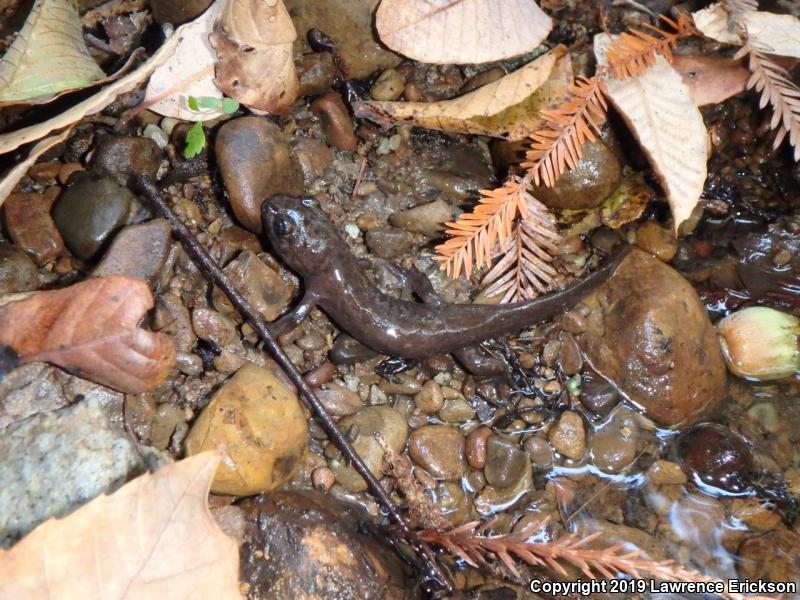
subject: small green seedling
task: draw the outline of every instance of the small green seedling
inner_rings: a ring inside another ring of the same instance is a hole
[[[190,109],[197,112],[201,112],[205,110],[213,110],[220,111],[225,114],[233,114],[238,110],[240,105],[238,101],[231,98],[199,97],[189,96],[187,100],[187,104]],[[185,139],[186,144],[183,153],[184,157],[188,159],[198,155],[204,147],[206,142],[206,138],[202,121],[197,121],[188,132]]]

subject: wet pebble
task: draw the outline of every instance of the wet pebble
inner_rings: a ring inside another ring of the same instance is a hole
[[[695,427],[682,435],[678,442],[678,453],[681,458],[683,471],[691,480],[705,485],[704,489],[715,488],[723,493],[742,493],[750,489],[754,474],[754,466],[753,457],[744,439],[723,426],[716,424],[703,424]]]
[[[53,260],[62,254],[64,250],[63,240],[51,217],[50,212],[52,203],[45,195],[29,193],[16,193],[9,196],[4,205],[4,213],[6,226],[9,236],[16,246],[22,249],[30,255],[38,265],[43,265]]]
[[[563,455],[572,460],[578,461],[583,457],[586,447],[584,423],[579,414],[571,411],[565,411],[561,416],[553,428],[549,431],[549,441],[558,452]]]
[[[296,64],[299,83],[299,96],[316,96],[324,93],[330,90],[333,84],[336,73],[336,68],[334,63],[333,56],[330,52],[317,52],[304,55]]]
[[[281,276],[268,266],[252,251],[246,250],[241,253],[223,269],[233,285],[248,301],[265,320],[272,321],[276,319],[288,305],[292,296],[292,288]],[[236,318],[240,318],[239,314],[233,307],[228,299],[219,288],[214,287],[212,294],[212,301],[215,308],[224,314]]]
[[[238,339],[235,322],[231,319],[220,313],[210,309],[204,308],[197,308],[192,313],[192,323],[193,329],[198,338],[211,342],[221,347],[227,346]]]
[[[146,223],[124,227],[114,238],[108,250],[92,273],[92,276],[99,277],[111,275],[125,275],[143,279],[153,286],[161,276],[169,255],[172,237],[170,224],[163,219],[155,219]]]
[[[36,290],[38,286],[37,273],[37,267],[28,255],[22,250],[12,245],[0,242],[0,293],[12,293]]]
[[[618,410],[613,417],[593,433],[589,445],[589,455],[593,465],[602,471],[608,473],[618,473],[630,465],[637,456],[639,433],[635,415],[627,410]]]
[[[116,231],[123,226],[128,216],[134,197],[128,189],[108,177],[99,177],[95,173],[86,172],[76,174],[72,179],[70,185],[55,203],[52,212],[53,220],[68,249],[77,257],[86,260],[93,258]]]
[[[362,407],[357,413],[343,418],[339,423],[341,429],[346,432],[351,439],[353,447],[376,477],[381,477],[384,451],[376,438],[376,434],[380,435],[391,450],[396,453],[400,453],[405,445],[408,434],[408,427],[401,413],[386,405]],[[347,490],[355,492],[366,490],[366,484],[357,472],[340,457],[330,459],[329,464],[336,475],[336,481]]]
[[[372,99],[380,101],[392,101],[398,99],[403,93],[406,83],[405,78],[397,69],[388,69],[383,71],[372,86],[370,92]]]
[[[654,462],[649,468],[647,472],[648,479],[655,485],[680,485],[686,483],[687,479],[679,464],[670,461],[659,459]]]
[[[358,362],[366,361],[376,356],[378,353],[362,344],[347,334],[341,333],[337,337],[329,354],[331,361],[336,365],[352,365]]]
[[[652,254],[664,262],[670,262],[677,252],[678,248],[678,241],[672,232],[653,221],[649,221],[642,224],[637,231],[636,244],[641,249]]]
[[[292,154],[280,129],[265,118],[250,116],[232,120],[221,127],[215,141],[215,153],[225,187],[235,216],[244,227],[255,233],[261,233],[261,205],[264,200],[275,194],[301,195],[304,191],[303,178],[300,165]]]
[[[415,397],[415,403],[417,408],[425,414],[434,414],[442,408],[444,400],[440,385],[433,380],[428,380],[422,387]]]
[[[583,357],[575,339],[571,334],[565,332],[561,337],[561,344],[559,348],[558,362],[564,374],[570,376],[579,372],[583,365]]]
[[[465,442],[464,437],[459,430],[453,427],[441,425],[428,425],[415,430],[411,435],[409,441],[409,453],[414,462],[422,467],[436,478],[447,480],[457,480],[465,473]]]
[[[218,466],[210,491],[220,494],[248,495],[274,489],[286,482],[300,465],[307,446],[308,428],[306,420],[296,395],[269,371],[247,362],[215,394],[193,425],[186,440],[186,454],[192,455],[224,445],[228,458]]]
[[[533,465],[541,470],[550,469],[553,465],[553,448],[543,437],[533,436],[524,441],[523,448],[528,455]]]
[[[311,103],[311,111],[319,117],[328,142],[332,146],[341,150],[351,151],[356,149],[358,142],[354,130],[354,124],[340,95],[336,92],[331,92],[318,98]]]
[[[498,488],[505,488],[516,484],[523,475],[525,470],[530,470],[530,464],[528,458],[515,439],[509,439],[496,435],[491,435],[486,441],[486,463],[484,469],[484,473],[488,484]]]
[[[325,388],[316,390],[317,396],[331,415],[336,416],[344,416],[356,413],[362,406],[361,396],[342,385],[334,383],[328,383]]]
[[[462,396],[454,398],[446,398],[441,409],[439,411],[439,417],[444,421],[448,423],[461,423],[469,421],[475,418],[475,410]]]
[[[108,135],[99,137],[90,164],[91,170],[110,177],[123,186],[129,186],[135,184],[136,177],[140,175],[146,175],[155,181],[162,158],[162,151],[154,141],[148,138],[135,136],[116,136]]]
[[[584,382],[581,390],[580,403],[595,415],[602,417],[609,415],[611,411],[619,402],[619,393],[613,385],[602,379],[596,374],[591,380]]]
[[[483,469],[486,463],[487,449],[487,440],[492,434],[492,430],[488,427],[482,426],[475,429],[467,435],[465,449],[465,454],[468,464],[475,469]]]
[[[407,231],[433,237],[441,234],[444,224],[454,218],[454,211],[452,207],[440,199],[431,203],[425,204],[391,215],[389,222],[394,226]]]
[[[389,259],[395,258],[408,252],[411,242],[411,237],[406,231],[392,227],[380,227],[367,231],[365,238],[366,244],[371,253],[380,258]]]
[[[322,492],[327,492],[335,482],[335,475],[332,470],[326,467],[317,467],[312,473],[312,484],[314,488]]]
[[[301,167],[304,179],[307,184],[322,176],[325,171],[334,161],[334,157],[329,147],[322,142],[312,138],[304,138],[296,141],[293,145],[293,150]]]
[[[178,352],[189,353],[194,347],[197,339],[192,328],[191,317],[188,309],[177,294],[170,292],[159,294],[157,299],[154,323],[154,330],[169,334],[175,343]]]
[[[740,577],[755,581],[789,582],[800,580],[800,566],[797,559],[800,554],[800,537],[796,532],[785,530],[776,530],[760,536],[747,537],[739,546],[737,568]]]

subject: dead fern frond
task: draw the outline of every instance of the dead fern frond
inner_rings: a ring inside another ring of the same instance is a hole
[[[583,154],[583,146],[585,142],[594,140],[601,132],[601,126],[606,121],[607,106],[602,89],[602,80],[596,76],[591,78],[579,78],[570,88],[570,97],[557,109],[550,111],[542,111],[545,121],[544,129],[532,135],[533,142],[521,167],[528,169],[535,183],[552,187],[567,168],[574,169]]]
[[[614,78],[621,79],[642,75],[646,69],[654,64],[656,55],[661,55],[671,62],[672,58],[672,51],[680,39],[692,35],[696,32],[690,16],[686,13],[680,13],[676,21],[662,15],[661,19],[672,29],[670,31],[646,24],[647,31],[637,30],[622,33],[619,37],[610,44],[606,52],[608,63],[608,69]]]
[[[674,561],[649,559],[638,550],[625,550],[623,543],[600,549],[588,548],[602,533],[597,532],[582,538],[572,535],[564,536],[552,542],[529,542],[530,534],[526,532],[506,535],[484,535],[484,528],[477,521],[449,530],[424,530],[417,534],[420,540],[438,545],[476,568],[489,564],[490,558],[498,559],[514,576],[519,577],[516,561],[547,568],[563,576],[568,576],[565,565],[577,567],[583,574],[592,579],[600,576],[610,579],[621,573],[638,579],[646,574],[660,580],[671,581],[717,582],[717,579],[707,577],[698,572],[683,567]],[[744,600],[745,595],[731,592],[724,594],[732,600]],[[755,600],[754,596],[747,596],[748,600]]]
[[[510,177],[501,188],[493,190],[482,190],[479,203],[472,212],[463,214],[454,222],[447,222],[446,233],[454,237],[435,247],[438,253],[433,259],[441,262],[449,275],[456,279],[463,271],[469,278],[473,268],[491,264],[492,254],[497,243],[504,244],[512,234],[514,220],[520,214],[524,214],[527,210],[529,194],[520,178]]]
[[[528,207],[528,217],[517,221],[506,248],[498,244],[495,255],[502,257],[484,277],[481,283],[486,296],[501,296],[500,303],[519,302],[534,298],[550,289],[558,272],[549,264],[557,250],[557,243],[560,239],[554,218],[548,214],[545,205],[530,197]]]
[[[748,66],[752,74],[748,82],[748,88],[756,90],[761,95],[759,107],[763,109],[768,103],[771,107],[773,114],[770,124],[770,128],[777,131],[773,144],[773,148],[777,148],[787,136],[790,144],[794,149],[794,161],[800,161],[800,88],[791,80],[788,72],[769,58],[766,52],[754,46],[753,42],[747,41],[734,58],[748,57]]]

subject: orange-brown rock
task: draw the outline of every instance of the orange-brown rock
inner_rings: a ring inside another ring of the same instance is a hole
[[[725,365],[710,320],[693,287],[676,271],[651,255],[634,248],[607,283],[584,300],[591,310],[587,320],[587,330],[581,337],[580,344],[593,367],[616,385],[626,398],[658,424],[672,426],[692,424],[711,414],[722,402],[726,389],[726,374]]]

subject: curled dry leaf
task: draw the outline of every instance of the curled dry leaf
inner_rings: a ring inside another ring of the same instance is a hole
[[[222,110],[210,109],[201,112],[190,109],[187,103],[189,96],[200,97],[222,98],[223,94],[214,83],[214,67],[217,58],[209,40],[215,21],[225,4],[224,0],[216,0],[204,14],[182,28],[174,54],[153,72],[148,83],[144,104],[163,96],[163,99],[150,106],[150,110],[162,115],[189,121],[211,120],[222,115]]]
[[[606,95],[621,114],[644,150],[665,192],[671,208],[676,232],[680,226],[691,214],[700,199],[707,173],[707,150],[708,138],[702,116],[680,76],[663,57],[658,56],[654,65],[641,76],[620,80],[610,78],[606,80]],[[605,65],[605,48],[611,41],[611,36],[600,34],[595,37],[595,54],[599,64]]]
[[[433,103],[415,102],[390,102],[364,101],[353,104],[356,116],[368,118],[384,126],[395,124],[404,124],[450,132],[485,135],[513,140],[525,139],[544,125],[544,118],[539,113],[543,110],[555,107],[567,97],[572,78],[571,60],[563,46],[557,47],[516,71],[465,95],[452,99]]]
[[[293,60],[293,43],[297,36],[295,28],[282,0],[228,0],[209,40],[216,51],[219,61],[215,83],[224,93],[252,109],[269,113],[277,113],[286,110],[298,97],[299,83]]]
[[[376,14],[376,28],[381,40],[392,50],[421,62],[440,64],[481,63],[495,61],[526,53],[537,47],[547,36],[552,28],[552,19],[543,12],[533,0],[382,0]]]
[[[0,550],[0,597],[27,600],[46,598],[76,599],[80,598],[129,599],[169,598],[175,600],[210,598],[221,600],[241,600],[238,577],[239,559],[236,541],[221,531],[208,510],[207,497],[210,483],[221,457],[218,452],[205,452],[135,479],[110,496],[100,496],[60,521],[51,519],[38,527],[10,550]]]
[[[48,102],[64,92],[86,87],[102,80],[107,77],[90,55],[83,39],[82,27],[76,4],[73,0],[37,0],[19,34],[0,61],[0,106],[10,104],[32,104]]]
[[[71,126],[86,116],[102,111],[120,95],[134,89],[171,55],[175,48],[184,26],[175,31],[174,35],[165,42],[153,56],[135,70],[124,77],[104,87],[98,92],[85,100],[47,120],[18,130],[0,134],[0,155],[12,151],[23,145],[41,138],[56,130]]]
[[[672,64],[673,68],[678,72],[698,107],[710,104],[717,104],[746,90],[750,72],[738,61],[727,58],[698,55],[674,56]]]
[[[0,374],[19,364],[40,361],[53,363],[80,376],[126,393],[135,393],[154,388],[165,379],[175,362],[176,352],[172,339],[165,334],[149,332],[136,326],[153,304],[153,299],[147,284],[142,280],[121,276],[90,279],[60,290],[38,292],[23,300],[0,306],[0,320],[4,325],[0,333],[0,344],[6,347],[3,355],[13,357],[0,366]]]
[[[748,39],[760,48],[771,54],[800,58],[800,20],[795,16],[759,11],[747,11],[737,16],[737,20],[746,30]],[[695,24],[702,34],[717,41],[740,46],[743,42],[740,32],[730,30],[728,26],[728,14],[722,4],[718,3],[693,13]]]

